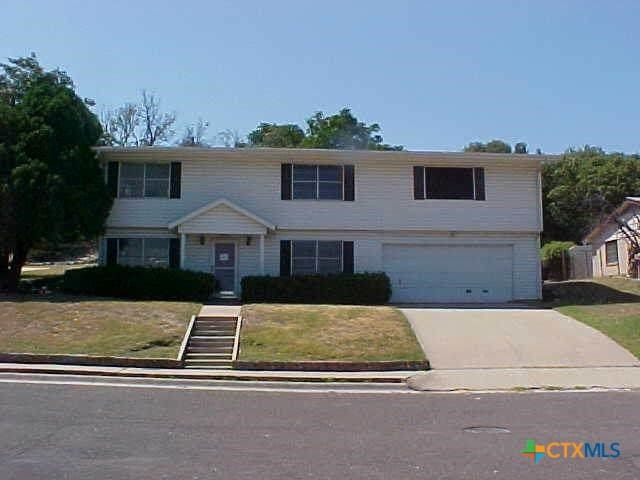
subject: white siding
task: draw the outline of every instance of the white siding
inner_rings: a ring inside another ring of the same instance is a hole
[[[214,200],[224,197],[283,229],[385,230],[480,231],[540,232],[538,163],[531,160],[489,161],[484,157],[457,159],[430,157],[397,156],[368,158],[362,153],[348,159],[344,153],[337,157],[331,152],[297,152],[285,149],[278,157],[257,150],[208,152],[199,150],[191,153],[179,149],[174,152],[160,151],[157,155],[144,150],[139,153],[102,152],[104,160],[125,160],[182,161],[182,199],[116,199],[108,223],[108,227],[162,227]],[[302,200],[280,201],[280,164],[289,162],[304,163],[350,163],[355,165],[356,202]],[[413,200],[413,165],[485,166],[486,201],[456,200]]]
[[[265,237],[265,274],[275,276],[280,275],[280,240],[302,240],[306,239],[354,241],[354,251],[355,271],[360,272],[372,272],[383,271],[383,248],[385,244],[428,245],[500,245],[513,247],[513,299],[532,299],[539,298],[541,285],[539,261],[539,240],[537,235],[529,234],[475,234],[471,233],[450,235],[433,233],[350,231],[291,231],[278,231]],[[238,266],[237,285],[243,276],[260,274],[258,236],[250,236],[250,245],[247,245],[247,236],[232,235],[222,236],[204,236],[204,245],[200,245],[200,235],[188,234],[186,238],[186,246],[185,269],[212,272],[213,250],[214,241],[235,242],[238,249]]]
[[[224,234],[241,234],[254,233],[252,234],[266,233],[266,229],[263,225],[232,209],[226,205],[221,204],[182,224],[179,228],[181,233],[201,233],[206,232]]]

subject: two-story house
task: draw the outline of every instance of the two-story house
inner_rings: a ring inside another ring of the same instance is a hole
[[[98,148],[107,183],[115,199],[100,250],[100,262],[134,265],[172,266],[215,273],[224,292],[239,294],[241,278],[248,275],[291,275],[317,273],[383,271],[391,278],[394,302],[494,302],[541,298],[539,239],[542,223],[540,164],[544,156],[465,153],[356,151],[252,148],[235,149],[167,148]]]

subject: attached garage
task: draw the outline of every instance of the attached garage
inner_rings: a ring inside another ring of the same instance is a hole
[[[383,268],[391,280],[393,293],[391,301],[396,302],[414,302],[437,303],[457,302],[464,303],[489,302],[503,302],[513,300],[513,245],[427,245],[383,244]]]

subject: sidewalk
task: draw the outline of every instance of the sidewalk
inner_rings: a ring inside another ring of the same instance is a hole
[[[409,388],[422,391],[501,391],[533,389],[559,390],[582,389],[640,389],[640,367],[625,366],[617,367],[601,367],[535,368],[489,369],[482,368],[473,369],[440,369],[414,375],[407,380]]]
[[[259,381],[323,382],[329,381],[348,382],[398,383],[404,383],[409,376],[415,375],[416,371],[359,372],[315,372],[293,371],[264,371],[172,369],[148,368],[83,366],[71,365],[0,363],[0,373],[55,374],[155,378],[173,378],[197,380],[236,380]]]

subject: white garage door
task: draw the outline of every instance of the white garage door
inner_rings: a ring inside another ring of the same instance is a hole
[[[392,281],[392,302],[500,302],[513,300],[512,282],[513,278],[513,249],[511,245],[416,245],[384,244],[383,249],[383,268]]]

